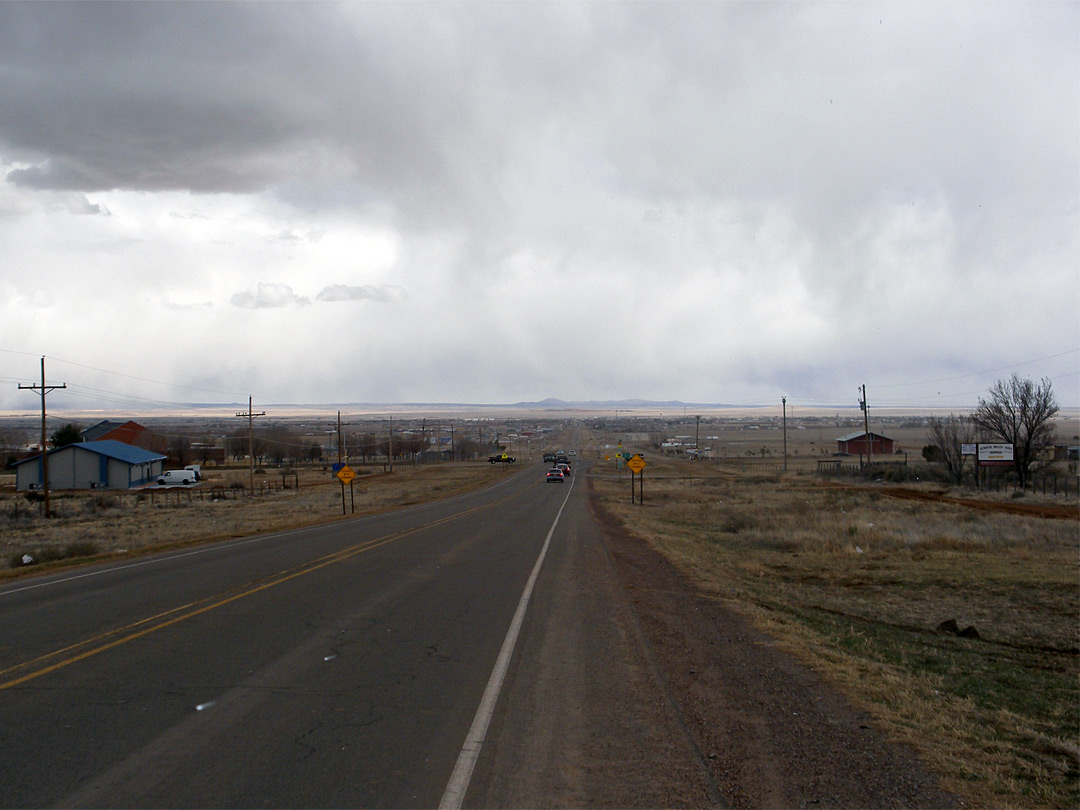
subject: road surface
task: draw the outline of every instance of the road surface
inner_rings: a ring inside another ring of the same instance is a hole
[[[712,776],[665,687],[588,509],[580,472],[567,484],[546,484],[540,466],[507,470],[490,489],[423,507],[11,582],[0,588],[0,807],[394,807],[559,805],[658,806],[720,804]],[[496,687],[479,739],[473,735],[494,683]]]

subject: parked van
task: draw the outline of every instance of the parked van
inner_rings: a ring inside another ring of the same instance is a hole
[[[200,481],[202,480],[201,469],[201,464],[192,464],[186,466],[185,469],[194,472],[196,482]]]
[[[196,472],[188,469],[182,470],[169,470],[162,473],[157,480],[158,485],[193,484],[196,482]]]

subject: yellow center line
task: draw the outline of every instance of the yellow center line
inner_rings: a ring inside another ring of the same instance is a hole
[[[118,634],[117,638],[9,680],[0,683],[0,690],[9,689],[132,641],[252,595],[422,531],[445,524],[482,510],[499,506],[520,493],[515,493],[486,505],[479,506],[399,532],[363,542],[292,569],[287,569],[261,581],[257,580],[229,596],[217,595],[183,605],[37,657],[31,660],[0,670],[0,676],[31,667]],[[150,627],[141,627],[154,622]]]

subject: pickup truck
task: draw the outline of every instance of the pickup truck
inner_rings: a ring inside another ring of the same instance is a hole
[[[500,463],[507,464],[514,463],[516,459],[503,452],[502,454],[489,456],[488,460],[490,464]]]

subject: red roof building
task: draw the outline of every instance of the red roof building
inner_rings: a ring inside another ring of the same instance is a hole
[[[869,435],[871,440],[867,443],[866,432],[858,432],[837,438],[838,452],[853,455],[867,455],[867,448],[868,444],[870,451],[869,455],[892,455],[894,451],[894,440],[872,432]]]

